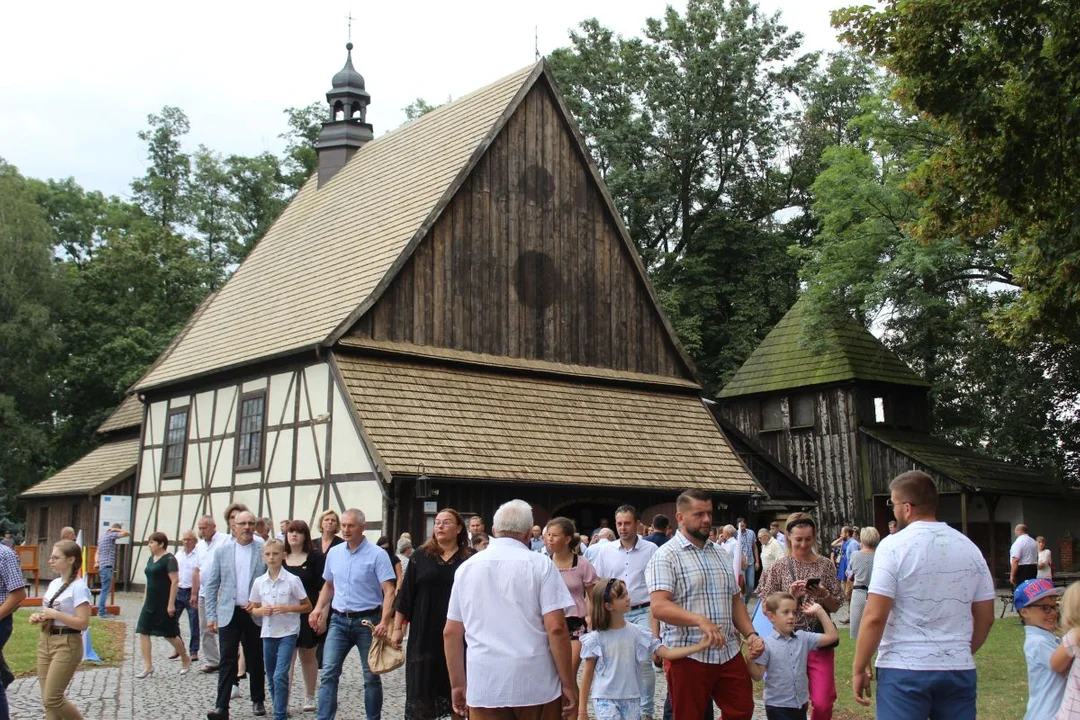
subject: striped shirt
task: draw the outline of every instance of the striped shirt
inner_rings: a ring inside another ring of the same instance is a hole
[[[10,594],[16,590],[24,588],[26,583],[22,573],[19,558],[15,551],[4,545],[0,545],[0,603],[7,599]]]
[[[703,548],[698,548],[679,530],[672,539],[656,551],[646,568],[646,582],[650,592],[667,591],[671,593],[673,602],[684,610],[702,615],[717,625],[729,638],[723,647],[710,647],[689,656],[698,661],[711,664],[723,664],[739,654],[739,645],[733,624],[732,613],[733,597],[739,597],[739,590],[730,556],[714,543],[706,542]],[[698,626],[682,627],[660,622],[663,645],[672,648],[694,645],[702,640],[703,634]]]

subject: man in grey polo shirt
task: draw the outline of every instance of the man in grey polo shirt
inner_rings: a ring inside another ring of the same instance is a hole
[[[396,583],[396,577],[387,552],[365,538],[366,521],[364,513],[358,509],[349,509],[340,517],[340,529],[345,542],[332,547],[326,556],[323,577],[325,581],[316,606],[309,616],[309,624],[318,632],[326,631],[318,697],[318,720],[331,720],[336,716],[338,687],[343,663],[352,647],[357,647],[363,670],[366,720],[380,720],[383,700],[381,678],[371,672],[367,661],[373,636],[386,637],[392,617]],[[364,624],[364,620],[375,626],[373,630]]]

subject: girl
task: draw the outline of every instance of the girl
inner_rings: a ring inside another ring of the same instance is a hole
[[[47,720],[82,720],[81,712],[63,695],[84,654],[81,632],[89,626],[91,595],[85,581],[78,576],[81,565],[81,549],[74,541],[59,541],[53,547],[47,563],[57,576],[50,584],[45,593],[41,611],[33,613],[29,619],[30,624],[41,626],[37,649],[37,673]]]
[[[1050,666],[1053,671],[1063,674],[1068,673],[1067,683],[1061,705],[1054,720],[1077,720],[1080,716],[1080,663],[1074,660],[1080,652],[1080,600],[1080,583],[1072,583],[1065,592],[1060,605],[1060,622],[1064,634],[1061,645],[1051,655]]]
[[[580,663],[581,638],[585,631],[585,622],[588,610],[587,601],[587,593],[597,582],[597,573],[588,560],[574,552],[579,544],[574,523],[569,518],[557,517],[548,522],[544,532],[544,542],[549,555],[556,566],[574,601],[575,606],[574,611],[567,613],[566,620],[571,640],[573,673],[576,678]]]
[[[315,549],[307,523],[302,520],[292,520],[286,528],[287,555],[285,561],[284,568],[299,578],[314,607],[324,582],[322,576],[326,556]],[[302,710],[307,712],[316,710],[316,686],[318,669],[317,648],[323,638],[310,627],[307,614],[302,614],[297,649],[306,692]]]
[[[151,555],[145,568],[146,582],[143,607],[137,623],[136,632],[139,636],[144,671],[136,675],[136,679],[145,679],[154,675],[151,654],[151,636],[158,636],[168,640],[182,660],[181,676],[189,673],[191,661],[180,637],[178,619],[176,615],[175,603],[179,578],[179,570],[176,558],[167,551],[168,539],[163,532],[154,532],[148,537],[147,547]]]
[[[586,662],[581,681],[579,700],[579,718],[588,718],[588,700],[592,697],[596,717],[600,720],[639,720],[641,696],[643,692],[640,669],[641,664],[650,660],[654,654],[664,659],[674,660],[686,657],[709,647],[709,641],[703,640],[696,645],[674,649],[661,646],[659,638],[654,638],[649,631],[625,620],[625,614],[630,611],[630,597],[624,582],[616,578],[599,578],[590,591],[589,625],[593,629],[581,638],[581,657]]]

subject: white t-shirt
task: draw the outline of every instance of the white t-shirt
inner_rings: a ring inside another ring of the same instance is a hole
[[[892,598],[893,604],[879,648],[876,667],[925,671],[946,671],[975,669],[970,647],[973,630],[971,603],[996,599],[993,580],[980,550],[964,535],[941,522],[916,521],[904,528],[902,532],[884,537],[878,547],[868,593]]]
[[[234,556],[235,568],[236,590],[235,601],[238,606],[245,606],[249,600],[249,590],[251,582],[251,576],[252,552],[261,552],[261,544],[253,542],[246,545],[235,544],[235,552]]]
[[[1039,567],[1037,571],[1037,578],[1041,578],[1052,579],[1052,569],[1051,565],[1052,561],[1051,553],[1051,549],[1044,549],[1038,553],[1038,559],[1039,563],[1045,563],[1045,567]]]
[[[298,605],[307,598],[307,594],[299,577],[281,568],[277,580],[271,580],[268,572],[256,578],[251,588],[250,601],[262,605]],[[262,617],[261,638],[278,638],[300,634],[300,612],[275,613],[267,617]]]
[[[178,588],[188,589],[192,588],[194,570],[200,565],[200,552],[197,545],[190,554],[182,547],[178,549],[175,555],[178,565],[179,575]]]
[[[205,593],[206,581],[213,563],[217,549],[221,547],[228,539],[228,535],[217,531],[209,543],[203,539],[200,539],[197,545],[198,557],[198,566],[200,577],[199,597],[204,599]]]
[[[1037,563],[1038,559],[1038,547],[1037,543],[1030,535],[1022,534],[1013,543],[1010,550],[1010,559],[1017,559],[1019,565],[1033,565]]]
[[[83,578],[77,578],[56,598],[57,593],[64,582],[61,578],[55,578],[49,585],[43,598],[43,607],[51,607],[61,613],[74,616],[76,607],[92,603],[92,596]],[[56,628],[69,627],[60,620],[52,620],[52,627]]]

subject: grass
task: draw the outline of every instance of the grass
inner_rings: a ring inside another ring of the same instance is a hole
[[[4,649],[4,658],[16,676],[33,675],[36,669],[36,649],[40,631],[38,627],[30,625],[28,619],[33,610],[23,609],[14,614],[13,634]],[[91,618],[90,626],[93,648],[102,659],[102,663],[82,663],[79,669],[121,664],[125,654],[126,624],[115,620],[110,621]]]

